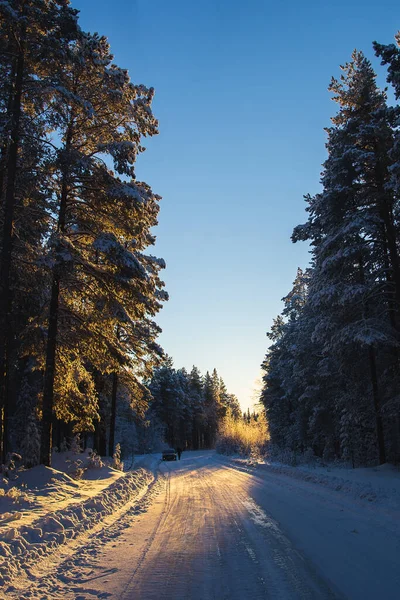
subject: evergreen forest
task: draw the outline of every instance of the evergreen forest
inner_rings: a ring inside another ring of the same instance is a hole
[[[242,415],[240,405],[215,368],[202,375],[197,367],[176,369],[158,341],[157,315],[169,297],[162,278],[165,260],[152,254],[161,198],[147,182],[136,179],[136,164],[148,138],[158,135],[159,125],[152,109],[154,88],[133,82],[127,70],[115,64],[106,36],[81,30],[78,13],[67,0],[0,0],[0,462],[5,463],[10,453],[19,453],[25,466],[51,465],[52,452],[77,436],[102,456],[113,455],[118,442],[124,454],[158,451],[165,445],[188,449],[219,448],[223,451],[241,451],[232,438],[237,423],[248,423],[258,448],[313,454],[327,461],[343,460],[354,466],[400,462],[400,104],[400,33],[395,44],[373,44],[391,89],[379,89],[370,60],[357,50],[328,88],[338,108],[327,129],[326,157],[321,176],[321,191],[306,197],[306,221],[293,229],[292,242],[310,244],[311,264],[298,270],[291,290],[283,299],[283,309],[267,334],[270,342],[263,364],[263,386],[257,415]],[[245,441],[240,447],[252,452]]]
[[[309,242],[312,262],[306,270],[298,269],[292,288],[283,299],[284,308],[274,321],[268,336],[271,343],[263,363],[264,383],[261,399],[266,411],[272,444],[295,453],[308,452],[325,460],[342,459],[356,466],[400,461],[400,273],[399,252],[400,230],[400,134],[399,127],[400,107],[388,105],[387,90],[379,90],[370,61],[360,52],[354,51],[350,62],[342,66],[340,79],[332,78],[329,89],[338,109],[327,132],[327,154],[321,177],[322,190],[318,194],[305,196],[307,221],[293,229],[293,243]],[[392,86],[396,100],[400,99],[400,34],[395,45],[373,44],[376,54],[388,71],[388,81]]]

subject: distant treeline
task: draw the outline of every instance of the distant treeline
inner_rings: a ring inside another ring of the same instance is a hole
[[[242,416],[238,400],[234,395],[229,393],[223,380],[214,369],[211,375],[208,371],[203,377],[198,368],[194,366],[189,374],[185,369],[174,370],[171,360],[167,360],[165,365],[157,368],[149,384],[149,388],[152,398],[149,409],[150,420],[161,424],[164,431],[164,439],[172,447],[178,446],[192,450],[214,447],[220,422],[227,414],[231,414],[236,420]]]
[[[400,106],[388,106],[386,92],[377,87],[375,74],[370,63],[361,52],[354,51],[351,62],[343,66],[340,80],[332,79],[329,89],[338,105],[338,111],[327,131],[327,158],[323,166],[322,191],[314,196],[306,195],[308,220],[294,229],[292,242],[307,241],[311,244],[312,265],[305,271],[299,269],[292,289],[284,299],[284,311],[275,320],[268,336],[272,342],[262,366],[265,372],[262,400],[266,410],[272,444],[296,452],[311,452],[320,457],[346,459],[357,465],[374,464],[400,460],[400,272],[399,250],[400,230]],[[388,68],[388,82],[392,84],[396,99],[400,98],[400,34],[397,46],[374,44],[376,54]]]
[[[239,403],[236,397],[228,392],[224,382],[215,369],[211,373],[201,374],[198,368],[194,366],[189,374],[184,368],[174,369],[171,357],[165,357],[161,365],[156,368],[151,378],[142,383],[148,391],[146,409],[140,412],[136,405],[132,403],[129,389],[122,383],[118,386],[114,406],[112,402],[113,376],[104,378],[104,388],[100,391],[98,399],[101,418],[95,422],[94,431],[88,430],[83,431],[80,438],[84,446],[93,448],[102,456],[113,453],[116,443],[120,444],[123,458],[128,459],[138,453],[160,452],[166,445],[194,450],[214,447],[218,430],[225,417],[229,415],[230,419],[249,422],[256,417],[246,413],[242,415]],[[55,428],[54,445],[59,450],[63,450],[73,437],[72,427],[64,424],[61,435],[57,435],[59,429]]]

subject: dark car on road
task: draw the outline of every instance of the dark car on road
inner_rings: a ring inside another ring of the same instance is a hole
[[[175,450],[170,448],[168,449],[163,451],[162,454],[162,460],[165,461],[176,461],[177,459],[177,454]]]

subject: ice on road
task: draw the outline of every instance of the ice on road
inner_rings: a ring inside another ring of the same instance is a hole
[[[349,598],[353,600],[394,600],[399,598],[400,580],[400,534],[394,515],[381,512],[331,491],[275,474],[236,468],[228,461],[212,452],[185,452],[179,462],[162,463],[157,492],[142,510],[137,511],[121,535],[91,554],[86,552],[84,560],[77,553],[65,569],[61,564],[52,577],[53,587],[43,584],[39,595],[31,594],[27,598],[73,598],[77,600],[100,598],[135,600],[207,600],[308,599]]]

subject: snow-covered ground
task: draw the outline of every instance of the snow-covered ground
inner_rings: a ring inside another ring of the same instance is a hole
[[[363,500],[387,509],[400,510],[400,467],[387,464],[381,466],[355,469],[337,465],[328,466],[302,465],[295,467],[280,463],[266,460],[253,461],[248,459],[234,458],[233,460],[239,467],[248,468],[254,468],[258,470],[288,476],[300,480],[318,484],[341,494],[349,495],[359,500]]]
[[[389,468],[334,472],[287,468],[276,464],[251,466],[208,452],[186,452],[180,462],[160,464],[158,477],[152,481],[147,480],[140,493],[108,515],[96,527],[65,543],[45,559],[38,559],[3,588],[6,599],[77,600],[103,598],[189,600],[266,598],[290,600],[298,598],[348,598],[352,600],[398,600],[400,585],[400,506],[398,502],[399,473]],[[139,462],[153,470],[157,465],[158,457],[143,457]],[[374,490],[374,496],[363,495],[362,489]],[[141,478],[139,469],[133,477]],[[111,487],[121,481],[121,476]]]
[[[86,541],[85,534],[100,530],[106,517],[114,517],[125,510],[128,503],[142,496],[154,479],[154,464],[159,462],[155,457],[139,457],[138,464],[133,471],[125,473],[99,461],[95,468],[88,452],[76,455],[70,452],[53,455],[53,467],[38,466],[28,470],[17,470],[11,479],[4,478],[0,487],[0,584],[4,590],[12,579],[26,573],[38,562],[50,557],[71,540]],[[80,479],[73,479],[67,472],[76,474],[76,469],[80,469]]]

